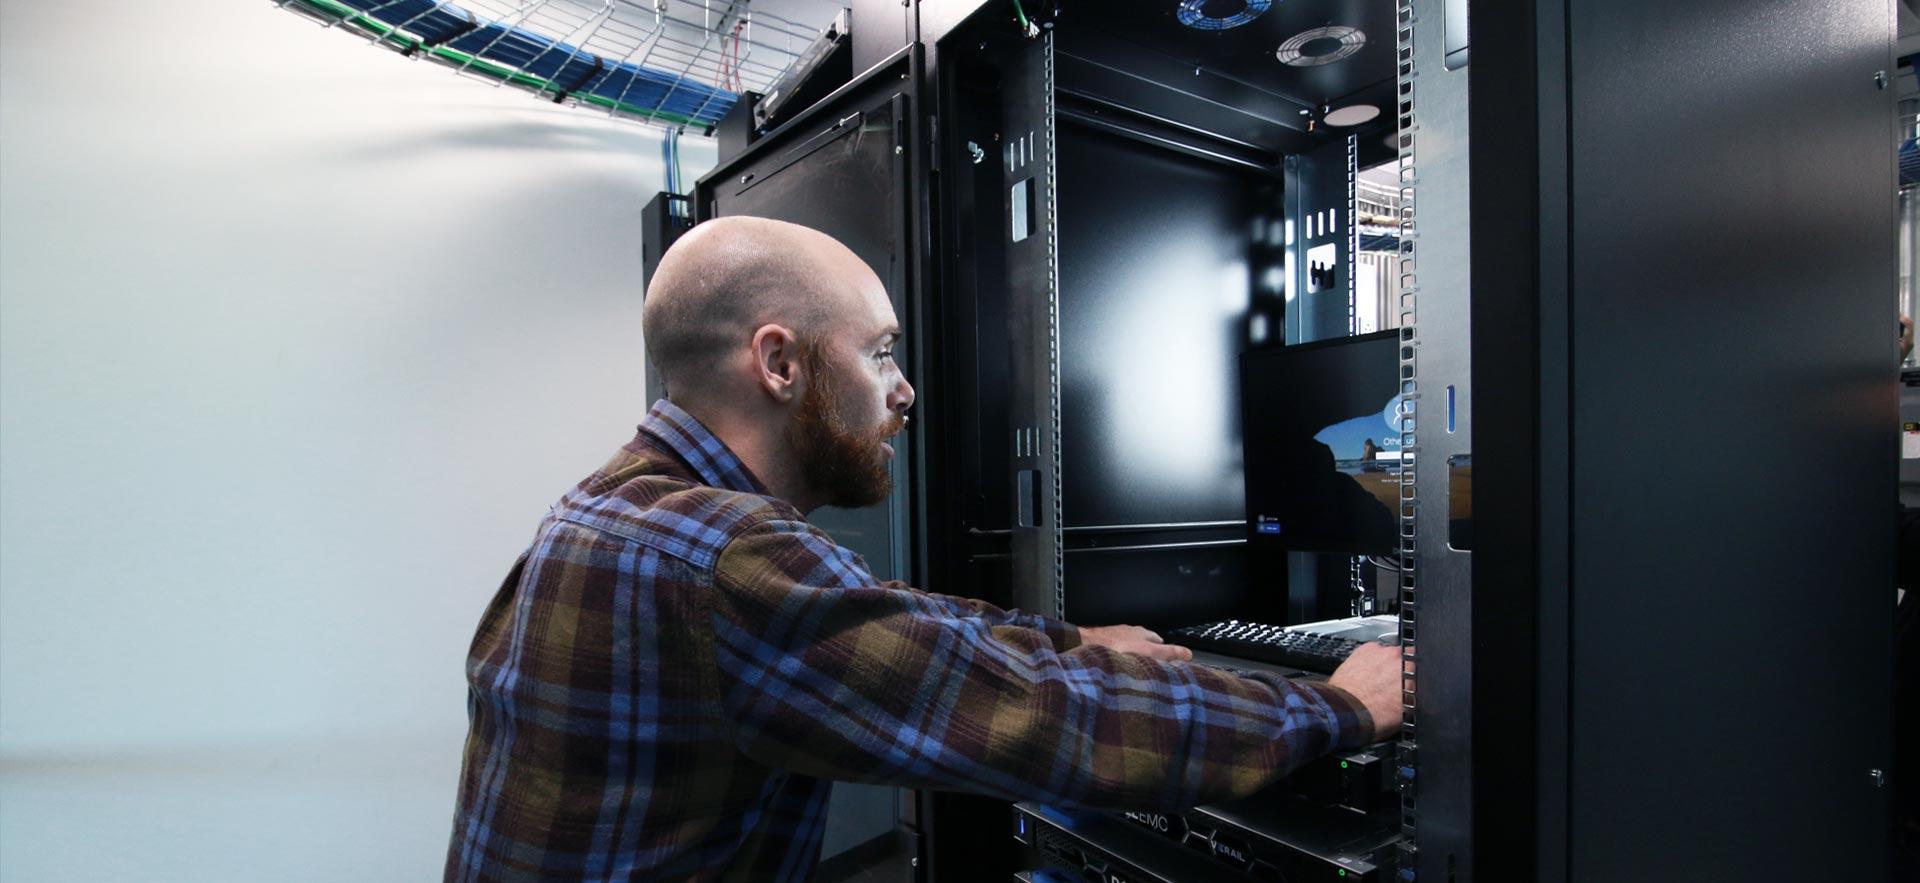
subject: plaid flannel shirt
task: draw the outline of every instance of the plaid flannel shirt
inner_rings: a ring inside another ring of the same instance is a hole
[[[1335,687],[1268,676],[1238,677],[1196,664],[1163,662],[1079,644],[1077,629],[1062,622],[875,580],[864,563],[765,490],[731,451],[689,415],[664,400],[652,409],[633,441],[556,504],[486,610],[468,658],[469,728],[446,880],[805,880],[818,860],[831,779],[958,790],[1065,806],[1170,809],[1250,794],[1309,758],[1368,740],[1372,724],[1358,701]]]

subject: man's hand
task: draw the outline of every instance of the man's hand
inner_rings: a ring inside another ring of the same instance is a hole
[[[1359,646],[1337,669],[1329,679],[1329,683],[1350,693],[1364,705],[1372,717],[1375,727],[1374,741],[1386,740],[1400,729],[1403,716],[1401,672],[1401,651],[1399,647],[1367,643]]]
[[[1079,632],[1082,644],[1100,646],[1118,652],[1127,652],[1163,660],[1180,661],[1192,659],[1192,651],[1187,648],[1164,643],[1160,635],[1145,628],[1129,625],[1115,625],[1102,627],[1080,627]]]

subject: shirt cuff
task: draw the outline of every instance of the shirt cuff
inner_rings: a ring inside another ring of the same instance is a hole
[[[1064,621],[1041,615],[1016,611],[1013,617],[1014,624],[1040,632],[1048,637],[1056,652],[1063,653],[1081,646],[1083,642],[1078,627]]]
[[[1331,713],[1334,740],[1332,750],[1337,751],[1363,747],[1374,743],[1374,723],[1371,715],[1360,701],[1349,692],[1326,682],[1301,679],[1293,681],[1296,686],[1314,693],[1327,703]]]
[[[1074,649],[1082,645],[1082,639],[1078,627],[1068,623],[1043,619],[1044,624],[1042,631],[1049,636],[1056,648],[1057,652],[1063,653]]]

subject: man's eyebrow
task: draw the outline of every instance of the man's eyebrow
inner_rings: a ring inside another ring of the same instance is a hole
[[[902,333],[897,330],[892,330],[881,334],[874,339],[875,343],[892,344],[897,342],[902,338]]]

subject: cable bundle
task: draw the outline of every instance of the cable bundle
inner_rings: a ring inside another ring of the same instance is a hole
[[[409,57],[423,57],[496,82],[511,84],[557,102],[596,107],[612,113],[677,129],[692,127],[709,134],[750,83],[762,89],[783,74],[796,56],[791,50],[742,38],[755,18],[764,34],[802,45],[810,38],[806,26],[782,18],[746,13],[746,0],[725,0],[716,12],[714,2],[640,5],[629,0],[521,0],[466,0],[463,6],[444,0],[276,0],[280,6],[328,24],[346,27]]]

